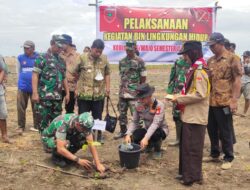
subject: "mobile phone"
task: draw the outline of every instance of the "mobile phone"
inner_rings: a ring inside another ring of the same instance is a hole
[[[230,115],[231,113],[230,107],[225,107],[224,106],[223,111],[225,115]]]

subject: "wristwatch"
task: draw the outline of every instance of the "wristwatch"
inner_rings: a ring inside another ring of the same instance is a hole
[[[79,157],[75,157],[74,160],[77,164],[80,159],[79,158]]]

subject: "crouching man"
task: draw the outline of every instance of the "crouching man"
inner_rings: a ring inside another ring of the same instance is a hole
[[[150,153],[154,147],[153,159],[160,159],[162,155],[161,152],[161,147],[162,141],[167,137],[168,133],[168,127],[165,120],[165,105],[151,96],[155,92],[155,88],[150,86],[146,83],[137,86],[137,94],[136,98],[137,100],[135,108],[135,112],[133,114],[133,119],[126,133],[125,139],[125,143],[131,143],[131,138],[134,143],[139,144],[142,149],[147,148],[146,151]]]
[[[69,114],[61,115],[55,118],[52,122],[49,127],[45,129],[42,133],[42,141],[46,150],[52,152],[52,159],[53,163],[61,167],[64,167],[71,163],[75,162],[83,167],[88,170],[92,169],[92,164],[89,160],[79,158],[74,154],[80,149],[81,149],[84,144],[88,144],[91,153],[93,157],[95,166],[101,173],[105,171],[104,166],[100,162],[97,152],[96,148],[92,145],[93,141],[93,138],[91,130],[93,126],[94,122],[93,118],[89,112],[85,112],[79,115],[73,114]]]

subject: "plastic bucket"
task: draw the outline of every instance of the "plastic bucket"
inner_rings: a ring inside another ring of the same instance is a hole
[[[119,151],[120,163],[121,167],[126,167],[128,169],[132,169],[138,167],[140,158],[141,147],[137,144],[132,143],[130,144],[134,147],[133,148],[132,150],[121,150],[121,145],[119,145]]]

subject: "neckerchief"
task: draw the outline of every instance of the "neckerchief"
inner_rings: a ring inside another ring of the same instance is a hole
[[[186,80],[185,78],[185,83],[183,88],[181,92],[182,95],[186,95],[191,85],[194,78],[194,74],[198,67],[202,65],[202,68],[207,68],[207,64],[205,60],[203,59],[205,58],[198,58],[200,59],[196,60],[194,64],[192,64],[192,65],[189,69],[185,76]],[[180,104],[177,104],[177,109],[181,111],[183,114],[185,106]]]

